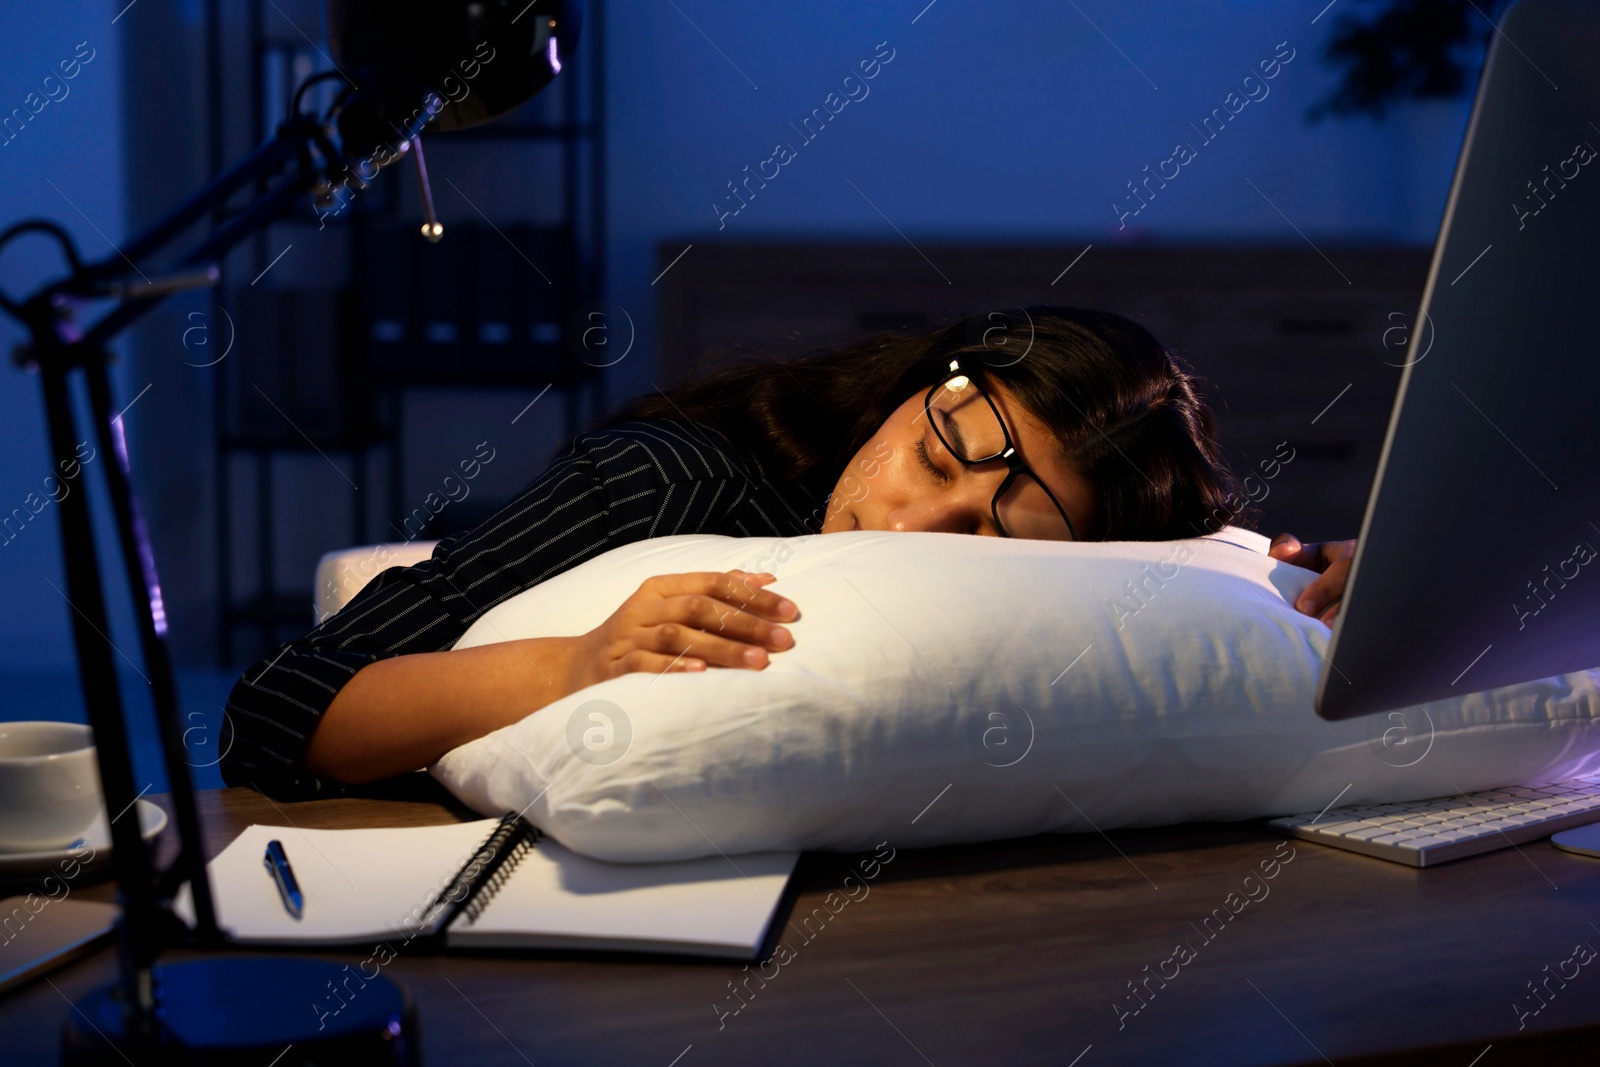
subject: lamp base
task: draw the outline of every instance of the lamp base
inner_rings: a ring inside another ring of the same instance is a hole
[[[186,1067],[310,1067],[333,1064],[419,1067],[420,1055],[415,1009],[407,991],[380,975],[370,977],[349,966],[300,956],[208,957],[154,968],[159,997],[158,1024],[152,1034],[131,1033],[120,986],[103,987],[90,994],[67,1016],[62,1029],[62,1063],[68,1067],[154,1063]]]

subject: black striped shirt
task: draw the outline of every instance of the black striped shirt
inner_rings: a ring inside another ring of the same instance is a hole
[[[221,765],[224,780],[288,799],[342,795],[342,785],[310,774],[302,764],[309,737],[339,690],[363,667],[387,656],[448,650],[484,612],[528,588],[618,546],[652,537],[699,533],[735,536],[794,536],[818,530],[830,486],[772,485],[754,458],[706,425],[678,419],[639,419],[583,434],[509,503],[472,531],[442,540],[427,562],[380,572],[347,605],[302,638],[282,646],[243,673],[225,707],[235,737]]]

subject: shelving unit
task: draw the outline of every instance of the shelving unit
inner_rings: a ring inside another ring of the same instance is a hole
[[[484,126],[423,138],[437,197],[450,196],[440,158],[461,163],[461,152],[523,146],[536,161],[559,153],[559,179],[528,203],[559,203],[554,219],[478,218],[469,224],[447,223],[443,242],[432,246],[419,235],[421,216],[406,193],[417,177],[409,159],[390,165],[339,214],[321,220],[311,206],[256,237],[240,261],[231,261],[214,296],[214,314],[233,321],[242,347],[213,375],[219,658],[226,667],[260,658],[277,641],[309,629],[311,589],[277,587],[284,518],[273,505],[287,457],[318,454],[349,480],[349,545],[397,538],[381,518],[372,529],[369,483],[386,486],[379,516],[401,515],[407,458],[403,416],[407,396],[426,390],[484,389],[534,393],[546,387],[562,395],[567,433],[605,404],[603,370],[578,358],[566,342],[571,312],[605,295],[604,5],[587,0],[577,56],[560,78],[521,108]],[[229,114],[248,114],[249,144],[266,141],[304,77],[331,66],[321,20],[307,21],[317,4],[248,0],[242,17],[221,0],[207,0],[208,131],[212,174],[219,173],[242,135]],[[249,56],[243,108],[228,109],[227,60]],[[339,86],[327,82],[308,89],[301,108],[324,111]],[[254,588],[241,588],[237,567],[254,556]],[[253,488],[255,522],[247,538],[241,516]],[[256,635],[248,646],[237,641],[242,629]],[[309,578],[313,560],[295,568]],[[550,257],[535,264],[534,247]]]

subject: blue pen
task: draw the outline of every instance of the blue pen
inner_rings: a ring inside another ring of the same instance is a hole
[[[292,917],[298,920],[303,916],[304,903],[302,894],[281,843],[275,839],[268,842],[264,858],[264,863],[276,885],[286,909]]]

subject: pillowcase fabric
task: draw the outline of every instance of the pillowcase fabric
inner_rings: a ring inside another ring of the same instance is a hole
[[[462,801],[485,815],[519,809],[566,848],[609,861],[654,861],[779,849],[838,850],[930,846],[1028,835],[1286,815],[1342,805],[1410,800],[1600,772],[1600,671],[1580,672],[1355,720],[1324,722],[1311,703],[1332,631],[1291,604],[1315,574],[1270,558],[1263,535],[1232,527],[1206,537],[1174,542],[1061,543],[934,533],[853,532],[778,539],[691,535],[651,539],[617,548],[492,608],[456,643],[456,649],[526,637],[582,634],[600,624],[651,575],[736,569],[775,573],[773,588],[800,606],[793,648],[772,655],[767,669],[623,675],[563,698],[521,720],[449,752],[429,769]]]

